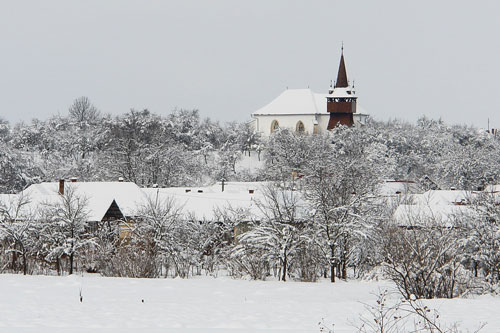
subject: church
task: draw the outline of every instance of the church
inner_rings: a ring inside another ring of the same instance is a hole
[[[357,97],[355,93],[354,86],[350,84],[348,80],[343,51],[342,47],[340,62],[337,78],[334,85],[330,84],[328,93],[316,93],[309,89],[287,89],[271,102],[258,110],[252,113],[252,123],[255,130],[265,136],[269,136],[275,131],[281,128],[288,128],[303,133],[321,133],[332,129],[339,124],[350,126],[356,126],[365,125],[368,115],[364,113],[358,113],[357,101]]]

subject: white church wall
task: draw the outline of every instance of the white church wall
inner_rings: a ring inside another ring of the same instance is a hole
[[[268,136],[272,133],[271,128],[273,121],[278,121],[279,127],[282,128],[286,128],[295,131],[298,123],[300,120],[304,125],[305,133],[313,134],[315,117],[314,113],[309,115],[261,115],[255,116],[255,127],[258,132],[262,133],[263,136]],[[327,120],[326,124],[329,122]]]
[[[318,133],[322,133],[327,132],[328,125],[330,117],[330,114],[326,114],[328,113],[324,114],[320,114],[317,116],[318,122]]]
[[[304,124],[305,132],[309,134],[314,133],[314,125],[316,121],[318,125],[318,133],[323,133],[327,131],[330,115],[326,113],[322,114],[315,114],[293,115],[255,115],[251,122],[252,128],[260,133],[264,136],[270,136],[272,132],[271,127],[273,121],[277,120],[280,128],[286,128],[295,131],[298,122],[300,121]],[[355,126],[362,126],[366,124],[367,114],[357,114],[355,113],[353,118]]]

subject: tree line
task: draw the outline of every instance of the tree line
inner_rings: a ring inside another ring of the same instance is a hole
[[[44,215],[18,221],[17,216],[27,198],[19,198],[17,202],[3,202],[0,211],[0,232],[3,250],[0,256],[0,270],[30,273],[88,270],[111,276],[152,277],[226,273],[234,277],[311,281],[326,277],[332,281],[375,274],[379,268],[396,283],[406,297],[454,297],[474,289],[497,288],[500,278],[500,211],[494,195],[482,194],[470,200],[471,213],[454,216],[454,227],[445,226],[438,218],[415,221],[416,228],[404,228],[392,217],[399,200],[384,198],[377,190],[383,179],[412,179],[421,190],[451,188],[477,190],[498,182],[500,142],[497,137],[485,131],[465,126],[449,126],[440,121],[422,118],[415,125],[400,121],[378,122],[372,121],[362,128],[339,127],[328,133],[319,135],[305,135],[286,129],[279,130],[269,138],[261,138],[246,124],[232,123],[221,125],[208,119],[201,120],[197,111],[177,110],[166,116],[155,115],[148,111],[132,111],[114,118],[101,115],[95,108],[89,113],[82,112],[81,101],[75,101],[68,115],[14,126],[2,122],[2,192],[16,191],[33,182],[77,175],[83,180],[111,180],[120,176],[141,186],[178,186],[214,182],[220,180],[261,180],[269,183],[258,206],[261,212],[258,219],[249,212],[228,207],[217,210],[215,220],[201,220],[184,216],[174,201],[153,197],[137,210],[137,223],[131,225],[131,237],[119,238],[120,221],[106,221],[92,229],[85,220],[85,201],[70,191],[63,196],[59,205],[40,208]],[[266,167],[253,173],[237,171],[234,164],[246,153],[261,154]],[[235,229],[245,231],[235,237]]]

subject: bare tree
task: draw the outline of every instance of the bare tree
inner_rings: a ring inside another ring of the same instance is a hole
[[[69,113],[70,117],[74,119],[81,126],[86,123],[93,123],[99,118],[100,114],[99,110],[93,105],[88,97],[83,96],[74,100],[73,104],[69,108]]]
[[[403,226],[398,223],[390,224],[380,230],[382,234],[382,248],[384,259],[384,267],[390,279],[394,281],[401,294],[407,299],[413,296],[419,298],[430,298],[441,297],[452,298],[460,295],[466,291],[471,281],[471,276],[461,263],[463,258],[463,230],[456,219],[453,225],[444,222],[440,217],[414,214],[408,213],[408,220],[412,223]]]

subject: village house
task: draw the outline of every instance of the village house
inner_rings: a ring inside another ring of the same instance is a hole
[[[258,220],[262,218],[262,213],[258,206],[258,202],[263,200],[263,187],[267,183],[250,183],[226,182],[223,187],[221,183],[205,187],[153,188],[142,188],[131,182],[79,182],[74,178],[69,181],[63,180],[30,185],[23,191],[17,194],[0,194],[0,205],[5,207],[12,206],[21,200],[25,202],[22,208],[22,214],[17,218],[21,220],[29,217],[38,218],[43,218],[43,208],[60,204],[62,195],[67,195],[70,191],[84,202],[88,227],[94,230],[106,222],[119,221],[119,232],[122,239],[128,237],[136,222],[140,219],[139,212],[144,207],[148,200],[159,200],[164,203],[170,200],[180,211],[180,218],[200,221],[216,221],[222,218],[221,214],[242,211],[247,215],[246,219]]]
[[[495,202],[500,202],[500,196],[492,190],[497,186],[489,186],[483,191],[453,190],[430,190],[421,194],[415,194],[409,195],[403,203],[398,205],[393,215],[393,219],[399,226],[409,228],[422,227],[428,223],[435,224],[448,228],[455,227],[456,221],[474,215],[473,203],[482,195],[494,195]]]

